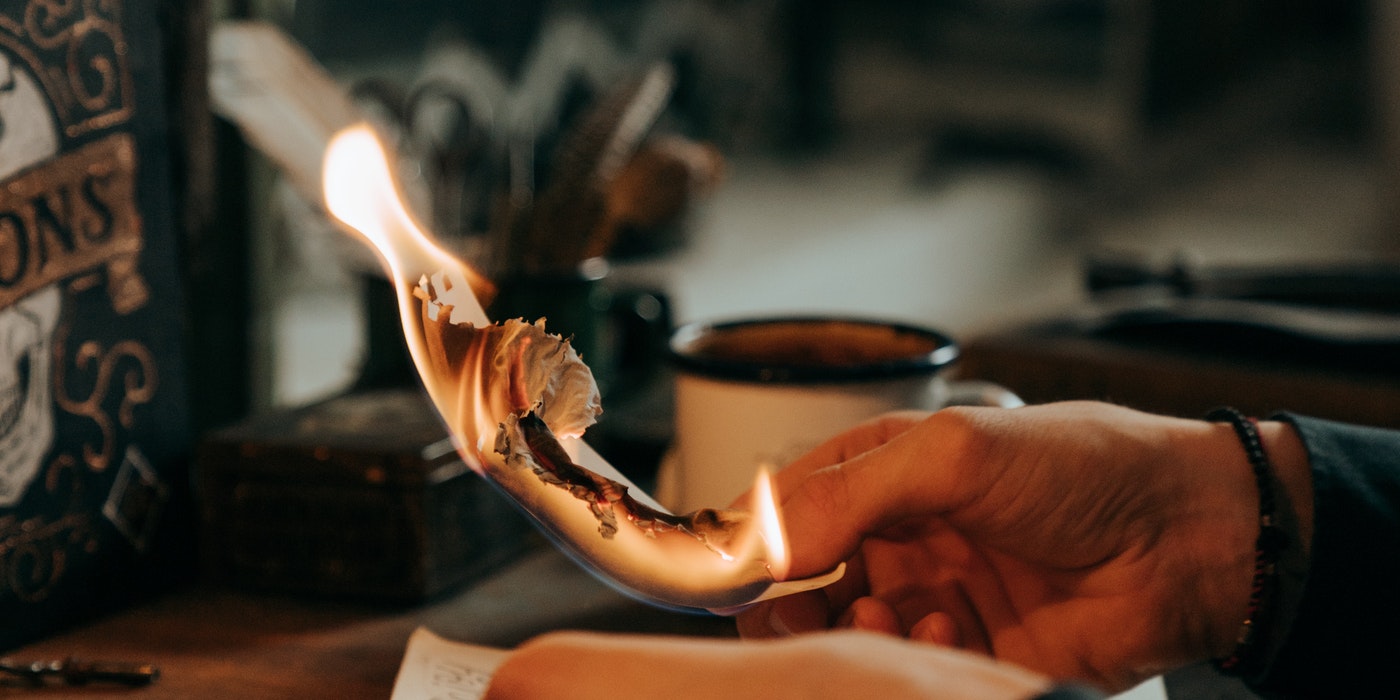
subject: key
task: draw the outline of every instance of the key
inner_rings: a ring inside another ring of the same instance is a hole
[[[90,683],[109,683],[137,687],[151,684],[159,678],[159,668],[152,664],[137,662],[81,660],[72,656],[62,660],[20,662],[10,659],[0,659],[0,672],[25,679],[36,685],[44,683],[47,679],[56,679],[68,685],[84,685]]]

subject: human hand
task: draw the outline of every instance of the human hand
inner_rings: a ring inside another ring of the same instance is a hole
[[[834,439],[777,474],[795,579],[849,562],[845,579],[825,589],[760,604],[739,616],[739,631],[751,639],[835,627],[854,627],[983,652],[1062,679],[1079,679],[1117,691],[1178,665],[1228,653],[1246,611],[1258,525],[1258,498],[1245,455],[1229,426],[1150,415],[1105,404],[1078,402],[1013,409],[952,408],[930,415],[889,415]],[[1279,459],[1307,461],[1295,436],[1283,424],[1264,423],[1260,429]]]
[[[486,700],[506,700],[567,697],[573,700],[618,700],[622,698],[714,699],[833,698],[877,697],[888,698],[920,697],[935,700],[1023,700],[1046,690],[1049,680],[1030,671],[965,652],[910,643],[887,636],[852,630],[778,640],[746,641],[584,633],[556,633],[533,640],[514,651],[494,674]]]

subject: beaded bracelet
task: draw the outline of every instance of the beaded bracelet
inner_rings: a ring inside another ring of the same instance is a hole
[[[1259,435],[1257,422],[1233,408],[1223,407],[1211,411],[1205,419],[1212,422],[1228,422],[1234,429],[1244,449],[1254,476],[1260,500],[1259,520],[1260,530],[1255,546],[1255,562],[1247,614],[1240,627],[1233,652],[1225,658],[1215,660],[1215,666],[1224,672],[1243,673],[1243,666],[1255,650],[1257,640],[1263,638],[1267,621],[1266,613],[1277,586],[1276,566],[1286,538],[1275,523],[1275,505],[1271,466]]]

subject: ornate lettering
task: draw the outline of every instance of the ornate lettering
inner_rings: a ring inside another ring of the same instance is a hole
[[[18,214],[13,212],[0,212],[0,289],[15,287],[20,283],[28,266],[29,246],[28,233],[24,222]]]
[[[0,251],[15,251],[0,264],[0,309],[44,286],[104,267],[120,279],[110,280],[113,290],[130,290],[129,298],[113,299],[113,307],[125,314],[146,301],[140,291],[145,289],[134,264],[144,245],[136,202],[134,142],[130,134],[115,134],[39,165],[13,178],[0,192]]]
[[[95,219],[89,218],[89,225],[82,227],[82,233],[85,239],[93,243],[99,243],[110,238],[115,221],[112,209],[103,199],[98,186],[109,187],[109,182],[115,175],[109,170],[94,168],[94,172],[82,182],[82,195],[88,211],[94,215]]]
[[[38,243],[36,247],[38,264],[40,275],[52,260],[62,260],[71,256],[75,251],[75,243],[69,221],[73,218],[68,186],[64,183],[52,191],[40,193],[29,202]],[[60,213],[56,213],[51,205],[53,199],[58,199]]]
[[[148,348],[136,341],[120,341],[108,349],[94,341],[82,343],[72,357],[72,366],[82,377],[69,377],[67,357],[67,329],[61,329],[55,341],[57,357],[65,359],[55,365],[55,401],[64,411],[90,419],[97,427],[100,437],[98,441],[84,445],[84,461],[90,469],[99,473],[110,465],[115,449],[117,424],[130,429],[135,424],[135,408],[149,402],[155,395],[158,379],[154,357]],[[75,379],[89,379],[87,395],[80,398],[72,396],[73,385]],[[117,389],[117,406],[108,407],[108,398],[113,389]]]

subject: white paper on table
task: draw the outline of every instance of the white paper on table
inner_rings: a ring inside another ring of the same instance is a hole
[[[478,700],[484,696],[492,675],[509,652],[501,649],[447,640],[420,626],[409,638],[404,657],[395,682],[391,700]]]

